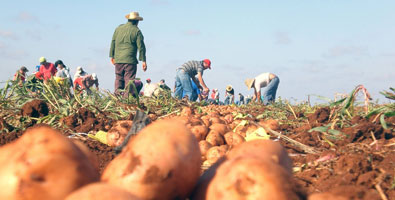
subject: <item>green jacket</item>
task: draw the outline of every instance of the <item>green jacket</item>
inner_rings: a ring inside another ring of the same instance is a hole
[[[128,22],[117,27],[114,33],[112,38],[110,52],[109,56],[115,60],[115,63],[138,64],[137,57],[137,50],[139,50],[139,60],[145,62],[146,60],[146,51],[144,42],[144,38],[140,30],[136,25],[132,25],[132,23]]]

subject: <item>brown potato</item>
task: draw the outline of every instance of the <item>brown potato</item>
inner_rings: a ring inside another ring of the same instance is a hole
[[[18,199],[38,199],[42,200],[51,199],[64,199],[68,194],[82,186],[99,180],[99,173],[81,150],[70,140],[65,137],[59,132],[46,125],[39,125],[28,129],[19,139],[0,148],[0,199],[5,199],[9,200]]]
[[[222,135],[223,135],[229,131],[228,127],[226,126],[228,125],[217,123],[213,123],[209,128],[211,129],[209,130],[214,130],[221,134]]]
[[[187,124],[191,123],[190,122],[190,117],[186,116],[177,116],[170,119],[174,119],[179,121],[186,125]]]
[[[273,119],[267,119],[265,120],[261,120],[259,123],[261,126],[271,128],[269,129],[275,130],[273,131],[279,130],[279,124],[277,120]]]
[[[213,146],[205,140],[201,140],[199,143],[200,150],[201,152],[202,160],[206,160],[206,154],[208,150]]]
[[[227,114],[224,118],[224,120],[227,124],[231,124],[233,121],[233,115],[231,114]]]
[[[221,134],[214,130],[211,130],[206,137],[206,141],[210,143],[211,145],[215,146],[219,146],[225,144],[225,142],[223,136]]]
[[[206,137],[208,133],[208,128],[206,126],[202,125],[198,125],[196,126],[192,126],[191,131],[194,135],[198,141],[204,140]]]
[[[112,161],[108,165],[104,171],[102,177],[102,181],[123,188],[127,190],[136,196],[143,199],[185,199],[192,190],[200,175],[201,155],[198,143],[196,139],[190,131],[180,122],[176,120],[161,120],[153,123],[144,128],[140,133],[131,140],[123,151]]]
[[[224,135],[224,136],[226,144],[227,144],[231,146],[235,146],[240,144],[244,142],[245,142],[245,138],[242,136],[236,133],[232,132],[229,132]]]
[[[221,119],[218,117],[212,117],[211,116],[210,121],[212,124],[217,124],[215,123],[220,124],[224,124],[225,122]]]
[[[132,126],[133,122],[134,121],[128,120],[119,120],[121,121],[117,121],[107,133],[107,144],[111,146],[119,146],[124,140]]]
[[[201,120],[197,118],[196,119],[196,115],[195,117],[191,117],[190,121],[191,125],[195,126],[200,125],[204,124],[203,123],[202,120]]]
[[[316,193],[309,195],[308,200],[348,200],[348,198],[341,196],[333,194],[326,192],[322,193]]]
[[[251,157],[238,157],[238,158],[226,161],[219,166],[214,177],[208,186],[206,197],[207,200],[219,200],[223,199],[230,200],[253,199],[270,200],[277,199],[275,200],[303,199],[298,196],[298,192],[292,183],[292,178],[291,174],[287,173],[284,168],[278,167],[278,165],[268,160],[263,160]]]
[[[271,140],[250,140],[252,141],[245,142],[235,147],[227,153],[227,157],[230,159],[234,159],[238,157],[248,157],[246,156],[256,157],[262,160],[269,160],[280,165],[284,167],[286,171],[292,174],[292,161],[288,155],[288,154],[281,144],[278,143]]]
[[[227,149],[227,145],[223,145],[219,146],[215,146],[209,149],[206,154],[206,158],[210,165],[211,165],[218,161],[217,160],[226,155]]]
[[[180,115],[180,116],[184,116],[191,117],[194,113],[192,108],[188,107],[184,107],[181,112]]]
[[[136,200],[140,199],[136,197],[127,191],[121,188],[104,183],[100,182],[101,183],[95,183],[89,184],[75,191],[66,197],[65,200],[108,200],[112,199],[117,200]]]

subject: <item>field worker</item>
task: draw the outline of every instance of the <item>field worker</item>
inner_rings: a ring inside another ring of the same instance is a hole
[[[40,63],[40,69],[39,71],[44,81],[44,83],[48,80],[53,76],[56,74],[57,70],[54,64],[47,61],[45,57],[42,57],[39,59]]]
[[[225,105],[234,104],[234,90],[232,86],[230,85],[229,84],[226,88],[225,97],[225,101],[224,103]]]
[[[76,70],[76,74],[75,72],[73,80],[75,81],[77,78],[88,75],[88,73],[84,71],[82,67],[80,66],[78,66]]]
[[[169,87],[165,84],[165,80],[163,79],[161,79],[159,83],[159,87],[163,89],[163,90],[167,90],[170,91],[171,90],[170,87]]]
[[[56,76],[63,84],[64,80],[67,80],[70,84],[70,86],[73,86],[73,83],[71,77],[69,73],[69,69],[68,71],[67,68],[61,60],[59,60],[55,62],[55,67],[57,67],[58,71],[57,71]]]
[[[205,59],[201,61],[189,61],[185,63],[180,67],[177,70],[176,76],[175,91],[175,97],[181,99],[184,91],[185,91],[185,95],[189,96],[189,100],[192,100],[192,94],[193,92],[191,80],[192,79],[199,89],[203,89],[205,93],[209,92],[209,88],[206,85],[202,77],[203,75],[203,71],[207,69],[211,69],[211,62],[209,59]],[[197,80],[196,78],[195,76],[197,76]]]
[[[155,91],[155,90],[159,88],[158,84],[151,83],[151,79],[148,78],[146,81],[146,84],[144,86],[144,91],[143,89],[144,96],[151,97]]]
[[[125,89],[127,84],[130,80],[134,80],[136,76],[138,60],[137,59],[137,52],[139,52],[139,60],[142,61],[142,67],[143,71],[147,71],[146,56],[146,50],[144,42],[144,38],[142,33],[138,27],[138,23],[144,19],[139,16],[139,12],[132,12],[124,17],[129,21],[125,24],[122,24],[116,28],[112,38],[110,51],[109,55],[111,59],[111,63],[115,66],[115,93],[119,94],[118,89]],[[125,96],[130,90],[126,92],[124,94]]]
[[[246,78],[245,83],[249,90],[252,86],[254,89],[254,95],[252,99],[252,103],[253,102],[257,99],[258,103],[261,103],[261,88],[265,87],[265,88],[262,95],[264,105],[266,105],[275,101],[276,91],[277,91],[280,80],[279,79],[275,74],[271,73],[263,73],[252,79],[247,79]]]
[[[192,90],[192,98],[189,98],[189,96],[187,97],[193,101],[196,101],[201,94],[201,91],[200,90],[193,80],[191,78]],[[187,95],[185,91],[183,91],[183,97],[184,99],[186,95]]]
[[[15,81],[21,86],[25,81],[27,76],[26,73],[26,72],[30,71],[24,66],[23,66],[14,74],[13,81]]]
[[[245,104],[244,95],[243,96],[240,92],[239,94],[239,104],[237,105],[241,105]]]
[[[88,75],[80,77],[78,77],[74,82],[74,86],[73,88],[75,91],[82,90],[80,91],[84,90],[89,94],[93,93],[92,92],[89,88],[95,84],[97,90],[99,90],[98,85],[99,87],[97,75],[94,73],[90,74],[92,75]]]

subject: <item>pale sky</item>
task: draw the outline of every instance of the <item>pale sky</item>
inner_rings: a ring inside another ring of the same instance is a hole
[[[212,70],[205,70],[203,78],[210,89],[219,88],[223,101],[225,88],[229,83],[234,87],[236,93],[253,94],[252,89],[248,92],[243,79],[254,77],[264,72],[271,72],[279,76],[280,82],[277,95],[284,99],[301,101],[306,100],[308,95],[319,95],[333,99],[335,93],[348,93],[359,84],[363,84],[376,100],[388,102],[379,92],[395,86],[395,1],[385,0],[378,1],[358,0],[294,0],[274,1],[256,0],[234,1],[226,0],[141,0],[137,1],[117,0],[86,0],[82,1],[38,0],[3,1],[0,8],[0,81],[4,81],[12,77],[16,70],[24,64],[32,72],[40,57],[44,55],[50,63],[60,59],[71,69],[72,77],[77,66],[82,66],[89,74],[94,72],[98,75],[100,87],[113,91],[115,73],[108,56],[112,34],[117,26],[126,22],[125,15],[132,11],[138,11],[145,20],[138,24],[146,40],[148,71],[143,72],[139,63],[137,76],[144,80],[150,77],[154,83],[163,78],[170,87],[174,86],[175,70],[186,61],[193,60],[212,59]]]

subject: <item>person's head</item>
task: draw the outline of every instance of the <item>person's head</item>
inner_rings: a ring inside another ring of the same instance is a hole
[[[64,68],[64,62],[63,64],[62,60],[57,60],[54,65],[56,65],[54,66],[59,68],[62,69]]]
[[[161,79],[160,82],[160,84],[165,84],[165,80],[163,79]]]
[[[151,79],[149,78],[147,79],[146,80],[147,83],[151,83]]]
[[[140,17],[138,12],[132,12],[128,14],[124,17],[129,21],[127,22],[131,22],[134,25],[138,25],[139,21],[142,21],[143,19],[144,18]]]
[[[45,57],[40,57],[39,61],[41,65],[42,64],[45,64],[47,61]]]
[[[241,92],[240,94],[239,92],[239,96],[242,96]]]
[[[211,61],[208,59],[204,59],[203,62],[204,69],[211,69]]]
[[[78,74],[81,74],[83,71],[84,73],[84,71],[81,66],[78,66],[77,69],[76,69]]]
[[[20,68],[20,72],[24,74],[29,71],[25,66],[23,66]]]
[[[226,88],[227,93],[228,92],[232,91],[232,89],[233,89],[231,85],[228,85]]]
[[[94,73],[92,73],[91,76],[92,80],[95,81],[97,80],[97,75]]]

